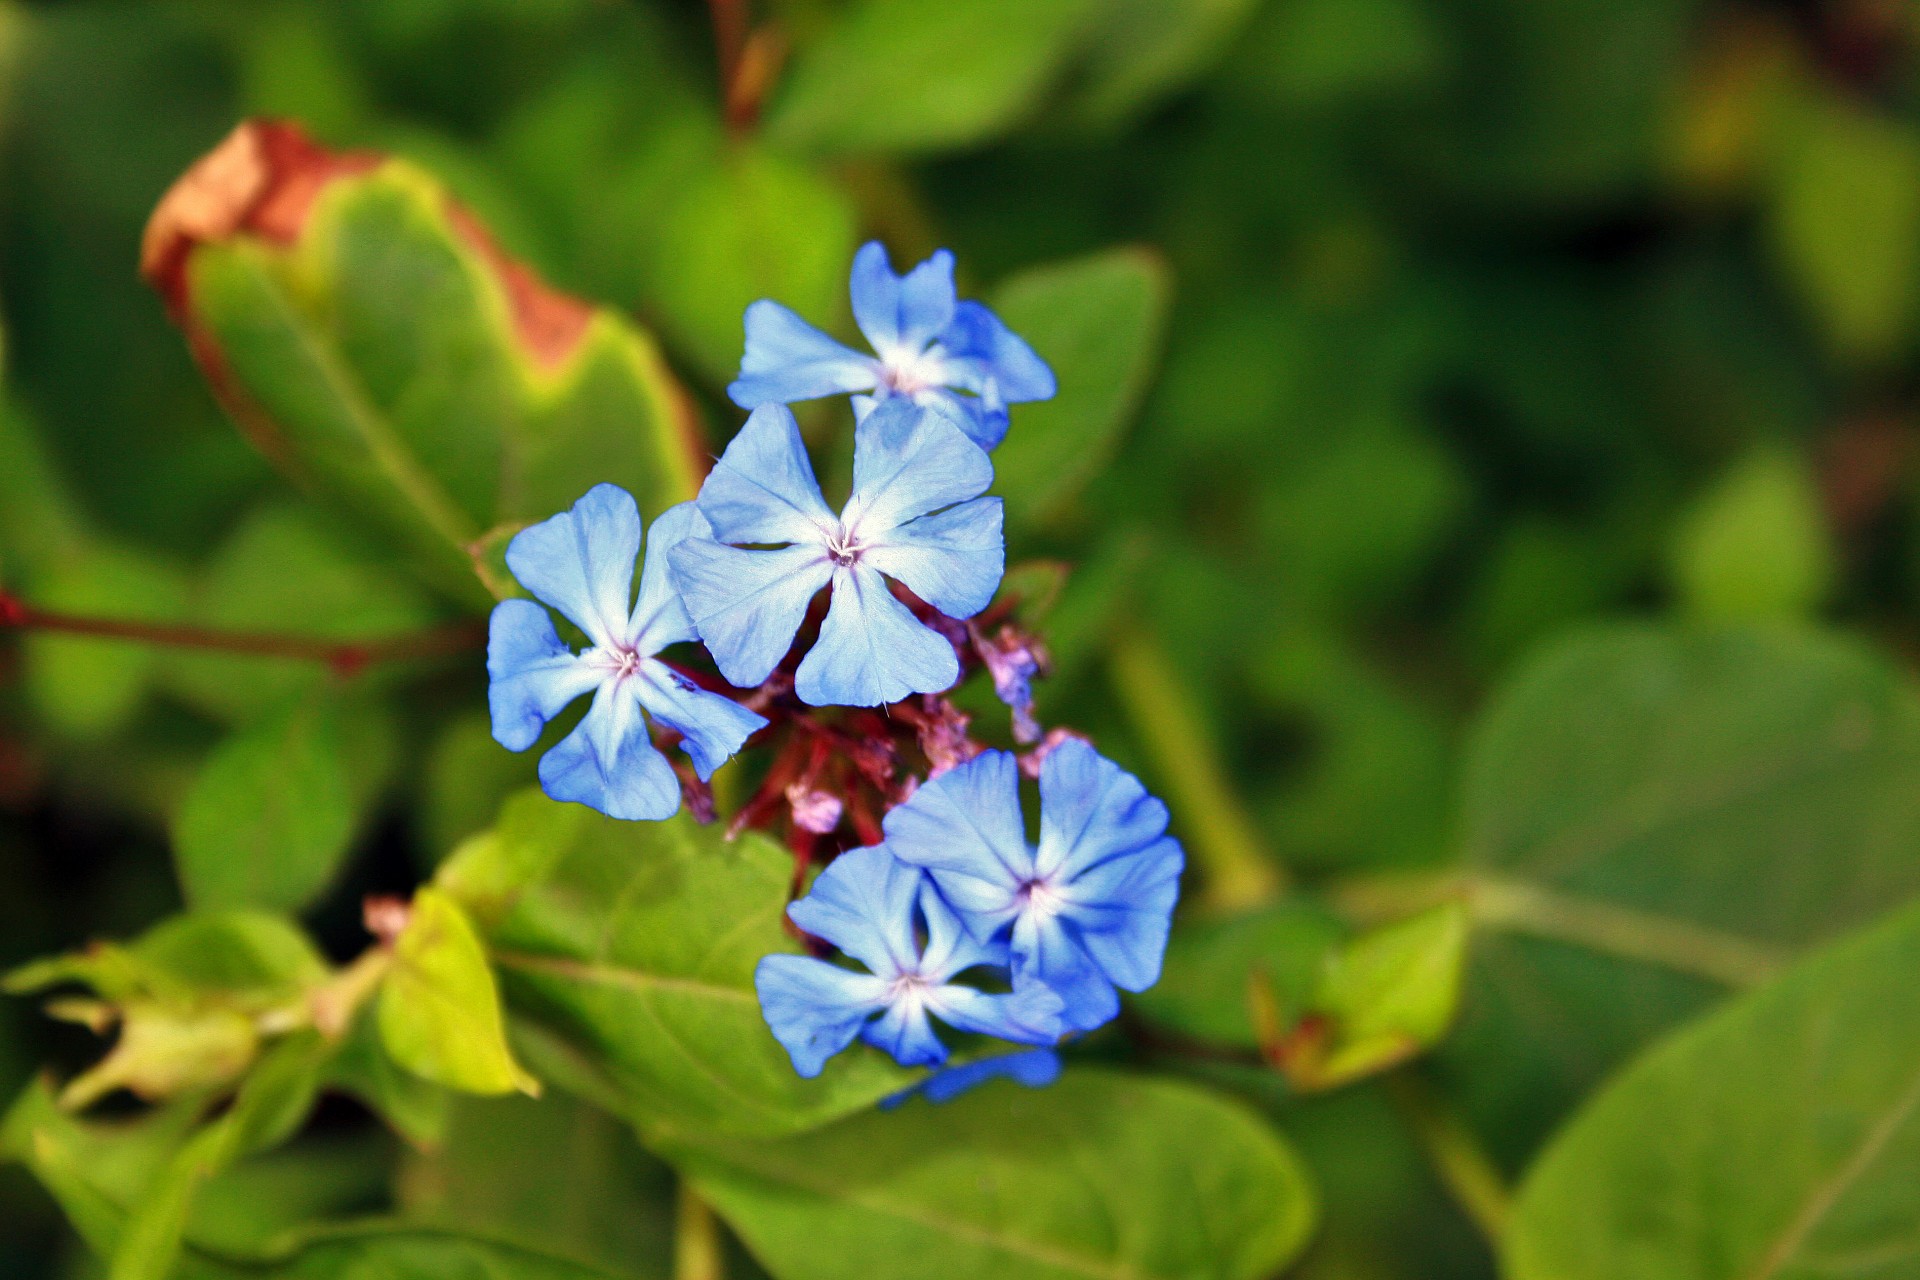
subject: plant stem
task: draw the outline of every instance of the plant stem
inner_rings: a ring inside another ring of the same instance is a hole
[[[486,633],[480,623],[462,621],[410,634],[374,640],[344,642],[274,633],[245,632],[195,626],[78,616],[37,608],[8,593],[0,592],[0,629],[35,630],[263,657],[284,658],[322,662],[343,678],[353,676],[369,666],[383,662],[446,656],[482,647]]]
[[[725,1263],[718,1223],[711,1210],[686,1180],[678,1183],[673,1280],[725,1280]]]
[[[1511,1207],[1511,1194],[1501,1173],[1469,1127],[1436,1092],[1414,1074],[1405,1070],[1389,1074],[1383,1082],[1390,1098],[1409,1127],[1444,1187],[1498,1255]]]
[[[1226,911],[1253,907],[1275,899],[1285,890],[1285,879],[1232,786],[1218,748],[1191,696],[1160,644],[1136,630],[1116,639],[1111,654],[1112,684],[1138,738],[1169,791],[1180,826],[1204,875],[1198,899],[1210,909]]]

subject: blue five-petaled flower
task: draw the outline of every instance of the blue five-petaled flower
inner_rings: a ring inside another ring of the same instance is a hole
[[[580,802],[615,818],[660,820],[678,811],[682,792],[673,768],[651,741],[645,713],[678,732],[700,778],[705,780],[767,721],[732,700],[699,688],[655,657],[665,646],[697,637],[671,581],[664,557],[673,544],[705,529],[694,504],[684,502],[661,515],[649,531],[636,602],[633,575],[642,545],[641,517],[633,497],[617,486],[601,483],[565,512],[519,532],[510,543],[505,558],[516,579],[541,601],[564,614],[587,638],[590,646],[576,655],[560,640],[548,610],[532,600],[512,599],[498,604],[491,615],[488,647],[489,701],[494,739],[512,751],[533,747],[548,722],[582,694],[593,693],[592,706],[576,728],[539,761],[542,788],[556,800]]]
[[[1137,780],[1081,741],[1069,738],[1044,757],[1039,780],[1042,807],[1038,845],[1029,845],[1020,808],[1018,762],[1007,752],[989,751],[927,782],[883,818],[886,849],[925,870],[976,940],[1006,937],[1016,991],[1038,984],[1056,992],[1064,1002],[1063,1022],[1076,1031],[1104,1024],[1118,1013],[1117,988],[1140,992],[1158,981],[1184,858],[1179,844],[1166,834],[1169,812]]]
[[[851,393],[857,418],[875,406],[896,399],[948,407],[970,437],[987,450],[997,447],[1008,431],[1008,404],[1050,399],[1056,392],[1055,377],[1046,363],[982,303],[956,300],[952,254],[942,249],[901,277],[893,272],[884,246],[872,241],[857,252],[850,277],[854,318],[876,354],[869,356],[842,345],[778,303],[764,299],[751,304],[745,314],[746,344],[739,377],[728,389],[734,402],[747,409]]]
[[[1005,568],[1001,499],[980,496],[993,480],[992,462],[945,411],[896,398],[878,406],[856,426],[852,495],[838,516],[826,506],[792,414],[781,404],[756,408],[705,481],[696,502],[711,536],[689,536],[668,553],[688,613],[722,674],[737,687],[754,687],[766,680],[790,647],[815,593],[831,583],[831,602],[815,643],[795,671],[795,693],[810,705],[874,706],[951,687],[961,674],[953,643],[915,618],[888,588],[892,577],[949,618],[970,618],[991,601]]]
[[[954,981],[965,971],[1007,964],[1005,943],[976,939],[918,869],[896,860],[883,844],[847,852],[820,874],[808,895],[789,907],[789,915],[801,928],[830,942],[869,970],[863,974],[816,958],[781,954],[762,959],[754,977],[765,1019],[802,1077],[817,1077],[828,1059],[859,1038],[886,1051],[905,1066],[937,1066],[946,1061],[949,1052],[931,1026],[930,1015],[957,1029],[1029,1044],[1051,1045],[1062,1033],[1060,997],[1045,988],[1031,985],[1009,993],[988,993]]]

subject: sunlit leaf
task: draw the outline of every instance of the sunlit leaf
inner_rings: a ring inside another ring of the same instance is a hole
[[[538,1083],[516,1064],[507,1045],[498,989],[485,950],[467,915],[453,898],[429,886],[416,893],[407,925],[394,944],[392,963],[378,996],[378,1021],[382,1042],[397,1063],[426,1079],[460,1091],[480,1094],[539,1093]]]

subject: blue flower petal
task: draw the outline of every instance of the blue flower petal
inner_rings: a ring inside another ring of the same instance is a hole
[[[580,803],[621,820],[661,820],[674,815],[681,803],[680,782],[666,759],[652,744],[640,705],[628,681],[602,684],[588,712],[571,734],[542,757],[537,771],[544,791],[555,800]]]
[[[755,971],[755,983],[763,1015],[775,1038],[787,1049],[797,1073],[806,1078],[818,1077],[828,1059],[851,1044],[866,1020],[886,1004],[887,982],[874,976],[853,973],[818,959],[791,955],[771,955],[761,959]]]
[[[972,618],[992,601],[1006,568],[1002,500],[996,496],[974,499],[899,526],[862,554],[864,562],[903,583],[923,600],[951,618]]]
[[[548,721],[573,700],[599,686],[607,672],[589,665],[569,650],[558,637],[550,613],[532,600],[514,599],[498,603],[490,617],[487,664],[490,681],[488,695],[493,737],[508,750],[523,751],[535,744]]]
[[[624,639],[632,605],[635,567],[641,544],[641,520],[633,496],[612,483],[595,486],[567,511],[520,531],[510,542],[504,559],[516,579],[534,595],[572,620],[598,646],[612,647]]]
[[[861,1038],[867,1043],[886,1051],[903,1066],[937,1066],[946,1060],[948,1051],[935,1034],[928,1017],[926,1006],[918,999],[901,999],[889,1004],[878,1017],[862,1029]]]
[[[881,1110],[892,1110],[917,1094],[936,1104],[945,1103],[993,1079],[1006,1078],[1028,1088],[1045,1087],[1055,1082],[1061,1074],[1062,1064],[1059,1055],[1051,1049],[1035,1049],[1022,1052],[995,1056],[943,1068],[915,1086],[882,1100],[878,1105]]]
[[[1010,961],[1007,945],[1000,937],[977,938],[970,933],[955,910],[918,868],[910,868],[922,882],[919,900],[926,938],[920,954],[919,971],[929,982],[945,984],[966,971],[978,967],[1006,968]],[[895,858],[896,865],[907,866]]]
[[[691,537],[670,550],[669,559],[685,605],[718,668],[730,683],[743,688],[756,687],[769,676],[791,645],[813,595],[831,579],[834,570],[822,549],[800,544],[776,550],[749,550]]]
[[[976,301],[958,303],[951,320],[938,336],[939,344],[951,362],[969,365],[978,381],[971,389],[983,395],[990,380],[1002,405],[1050,399],[1057,393],[1057,381],[1052,370],[1025,341],[1011,331],[988,307]]]
[[[635,696],[656,721],[682,734],[683,746],[702,782],[710,779],[715,771],[738,751],[749,736],[768,723],[765,718],[725,696],[699,688],[657,660],[642,660],[633,676]]]
[[[682,602],[668,562],[668,551],[690,537],[710,537],[710,528],[694,502],[683,502],[662,513],[652,524],[647,533],[637,598],[627,630],[627,640],[641,656],[652,656],[670,644],[697,639],[697,631]]]
[[[888,846],[898,858],[928,869],[945,900],[959,912],[970,933],[981,940],[991,936],[1020,911],[1019,889],[1033,874],[1032,854],[1026,843],[1019,805],[1017,760],[1010,752],[989,751],[922,784],[905,803],[895,807],[882,819]]]
[[[762,299],[751,304],[745,312],[745,349],[738,379],[729,386],[728,394],[738,406],[749,409],[875,388],[878,378],[879,362],[837,342],[782,305]]]
[[[857,543],[875,544],[899,526],[927,514],[982,494],[994,480],[991,461],[942,408],[924,408],[898,395],[884,400],[857,425],[852,494],[840,518]]]
[[[1071,1030],[1088,1031],[1111,1020],[1119,1011],[1118,995],[1113,984],[1083,947],[1072,924],[1061,917],[1026,911],[1015,920],[1010,940],[1016,990],[1033,983],[1054,993],[1065,1004],[1060,1018]]]
[[[832,602],[816,642],[796,671],[795,692],[809,705],[879,706],[914,694],[942,692],[957,682],[961,670],[951,643],[916,620],[910,610],[894,598],[880,572],[863,563],[833,570]]]
[[[1088,742],[1067,738],[1043,759],[1040,780],[1042,811],[1036,866],[1042,875],[1072,878],[1108,859],[1146,848],[1165,834],[1170,817],[1165,804],[1148,793],[1138,779],[1098,753]]]
[[[876,975],[889,979],[919,968],[919,952],[914,939],[914,911],[925,878],[918,869],[902,863],[883,844],[849,850],[834,861],[815,880],[808,894],[788,907],[788,916],[801,928],[829,942],[866,965]]]
[[[1071,882],[1066,891],[1069,902],[1061,914],[1074,923],[1083,949],[1115,984],[1130,991],[1143,991],[1158,981],[1169,932],[1172,911],[1176,903],[1184,857],[1179,843],[1167,836],[1142,849],[1102,863]]]
[[[905,348],[917,354],[954,317],[956,294],[953,278],[954,260],[952,253],[942,248],[903,276],[895,276],[885,247],[876,241],[866,244],[855,254],[850,279],[851,300],[856,323],[875,350],[885,356],[891,349]]]
[[[959,985],[943,985],[930,991],[927,998],[930,1012],[958,1030],[993,1036],[1017,1043],[1052,1045],[1070,1028],[1065,1016],[1066,1004],[1060,995],[1049,988],[1030,982],[1012,992],[991,994]]]
[[[725,543],[823,543],[838,522],[823,500],[794,417],[784,405],[769,405],[753,411],[704,482],[695,503],[711,526],[713,539]]]

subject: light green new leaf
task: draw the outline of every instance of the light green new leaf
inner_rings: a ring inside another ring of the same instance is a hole
[[[322,189],[294,226],[251,227],[208,242],[163,203],[150,233],[149,272],[197,343],[217,392],[273,462],[409,550],[442,587],[477,605],[490,598],[474,576],[466,545],[499,524],[549,516],[601,480],[632,490],[648,515],[692,495],[696,463],[692,411],[650,339],[616,314],[552,292],[521,266],[502,257],[472,219],[429,176],[403,161],[363,157],[371,168],[314,149],[283,126],[249,125],[227,140],[218,156],[246,172],[259,165],[267,192],[311,180]],[[276,167],[261,160],[269,136],[291,156]],[[177,270],[164,249],[172,243],[181,254]]]
[[[1486,930],[1473,948],[1474,983],[1466,1014],[1443,1054],[1480,1127],[1523,1151],[1571,1101],[1638,1046],[1727,988],[1764,980],[1793,949],[1829,938],[1920,891],[1920,706],[1909,683],[1885,660],[1845,640],[1792,630],[1669,633],[1638,627],[1597,631],[1564,642],[1538,658],[1493,704],[1469,742],[1462,818],[1470,868],[1470,907]]]
[[[1505,1245],[1505,1274],[1513,1280],[1792,1280],[1847,1276],[1912,1276],[1920,1248],[1920,1024],[1907,1015],[1920,962],[1920,911],[1909,909],[1808,959],[1768,986],[1684,1028],[1638,1060],[1584,1108],[1535,1165],[1521,1190]]]
[[[1339,944],[1343,929],[1326,911],[1294,899],[1233,917],[1178,922],[1169,942],[1160,981],[1131,1001],[1151,1023],[1197,1039],[1247,1049],[1261,1048],[1261,1028],[1255,1023],[1252,984],[1263,984],[1258,997],[1271,1000],[1280,1019],[1289,1024],[1306,1011],[1330,952]]]
[[[1027,115],[1067,62],[1097,8],[1097,0],[973,0],[963,5],[934,0],[856,0],[807,46],[796,53],[792,77],[768,121],[768,133],[780,142],[829,151],[930,151],[978,143],[1007,132]]]
[[[790,855],[756,832],[728,842],[718,826],[700,827],[684,815],[662,823],[624,823],[530,792],[509,801],[495,830],[467,842],[440,871],[439,885],[466,904],[486,934],[515,1012],[535,1019],[563,1037],[612,1086],[609,1101],[643,1126],[660,1122],[685,1130],[776,1136],[818,1126],[891,1094],[913,1080],[878,1051],[858,1044],[834,1059],[818,1079],[802,1080],[763,1022],[752,980],[761,957],[799,950],[781,926],[792,863]]]
[[[342,707],[326,693],[300,697],[277,713],[231,736],[210,755],[175,816],[172,829],[178,873],[187,901],[201,908],[253,906],[294,911],[311,903],[333,881],[353,837],[357,809],[342,728]]]
[[[1311,1066],[1315,1087],[1334,1087],[1386,1069],[1437,1043],[1451,1025],[1459,1004],[1468,935],[1467,913],[1458,903],[1448,903],[1356,937],[1331,953],[1311,1002],[1312,1011],[1329,1021],[1330,1039]]]
[[[539,1084],[517,1065],[508,1049],[498,989],[481,940],[460,904],[440,890],[425,886],[415,895],[408,923],[394,944],[391,968],[381,986],[377,1016],[382,1042],[398,1064],[428,1080],[471,1094],[539,1093]]]
[[[1692,615],[1714,622],[1806,617],[1824,602],[1834,580],[1836,555],[1824,520],[1822,500],[1814,477],[1802,460],[1777,450],[1764,450],[1741,461],[1707,493],[1687,515],[1678,532],[1673,555],[1674,574],[1682,603]]]
[[[1895,356],[1912,338],[1920,276],[1920,130],[1842,101],[1808,97],[1787,119],[1773,167],[1768,231],[1784,275],[1803,297],[1833,348],[1843,357],[1870,363]]]
[[[1053,1086],[1036,1092],[997,1082],[940,1107],[916,1101],[894,1111],[870,1112],[814,1133],[777,1142],[667,1141],[668,1154],[770,1270],[785,1280],[972,1280],[985,1275],[1005,1280],[1255,1280],[1272,1275],[1299,1252],[1316,1218],[1315,1196],[1292,1150],[1255,1114],[1195,1087],[1167,1080],[1074,1069]]]
[[[991,300],[1000,317],[1052,366],[1060,387],[1053,401],[1013,406],[1011,431],[995,454],[995,492],[1004,498],[1008,523],[1016,529],[1033,527],[1053,516],[1108,463],[1150,380],[1157,360],[1171,297],[1171,281],[1162,259],[1146,249],[1123,249],[1033,270],[1004,283]]]

